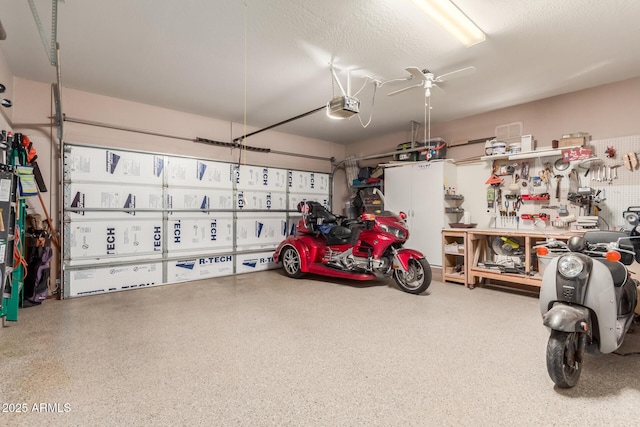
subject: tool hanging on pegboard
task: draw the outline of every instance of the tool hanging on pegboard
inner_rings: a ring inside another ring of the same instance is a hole
[[[638,160],[637,156],[635,152],[630,152],[623,155],[623,161],[625,168],[631,171],[635,170],[637,168],[638,164]]]
[[[609,145],[605,151],[607,159],[608,158],[614,158],[616,153],[615,148]]]
[[[495,187],[491,186],[487,189],[486,197],[487,203],[487,208],[490,209],[494,208],[495,201],[496,197],[496,191]]]

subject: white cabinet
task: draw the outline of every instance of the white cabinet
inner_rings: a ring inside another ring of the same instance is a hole
[[[396,213],[402,211],[407,214],[407,222],[410,236],[405,246],[421,251],[425,256],[430,264],[438,267],[442,266],[442,246],[441,233],[443,228],[448,228],[448,222],[457,222],[454,216],[445,213],[446,204],[444,199],[445,189],[456,187],[456,165],[448,161],[427,161],[405,165],[385,168],[385,208]]]

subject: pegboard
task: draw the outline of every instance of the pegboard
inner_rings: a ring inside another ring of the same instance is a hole
[[[543,228],[554,229],[551,222],[558,217],[558,207],[566,206],[568,213],[577,216],[588,215],[585,209],[567,200],[570,185],[569,172],[574,168],[578,173],[579,187],[591,187],[601,201],[593,204],[599,208],[598,216],[601,218],[600,229],[620,229],[624,227],[623,213],[629,206],[640,206],[640,135],[606,139],[589,141],[586,146],[591,149],[594,160],[587,163],[571,162],[567,170],[559,171],[553,166],[547,183],[542,182],[537,186],[532,185],[535,177],[539,177],[546,165],[552,165],[562,156],[558,155],[543,156],[519,160],[496,160],[496,166],[503,183],[501,187],[503,202],[487,212],[493,217],[490,227],[511,229],[515,228],[530,229]],[[538,195],[549,192],[549,201],[523,201],[518,213],[540,214],[545,213],[551,218],[546,224],[527,222],[518,223],[513,219],[501,217],[500,211],[505,210],[504,195],[515,193]],[[630,169],[625,166],[623,155],[634,152],[639,164],[634,168]],[[524,164],[528,164],[528,174],[527,187],[521,186],[524,180],[515,178],[522,173]],[[514,168],[514,173],[500,173],[507,166]],[[610,146],[616,153],[611,157],[607,157],[607,150]],[[556,176],[560,176],[560,191],[556,194],[557,184]],[[515,184],[519,185],[518,190],[510,190]]]
[[[630,206],[640,206],[640,135],[630,136],[590,141],[589,145],[591,146],[593,155],[599,158],[603,166],[612,167],[617,166],[617,179],[597,182],[593,180],[593,168],[590,174],[592,179],[587,183],[596,191],[601,190],[604,195],[605,201],[599,205],[602,209],[599,216],[608,223],[611,229],[619,229],[624,225],[623,212]],[[624,165],[623,156],[628,153],[635,153],[639,165],[631,171]],[[615,148],[615,154],[612,158],[608,158],[606,152],[608,147]]]

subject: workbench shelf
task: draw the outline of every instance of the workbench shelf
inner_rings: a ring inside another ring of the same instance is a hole
[[[510,284],[540,287],[542,278],[538,271],[537,258],[533,247],[550,238],[567,241],[570,237],[582,235],[584,231],[548,231],[544,232],[530,231],[520,231],[493,229],[471,229],[466,231],[466,254],[465,265],[467,265],[466,278],[466,284],[467,288],[473,288],[478,284],[493,280]],[[482,263],[493,260],[493,253],[491,247],[491,241],[497,236],[516,239],[521,242],[524,247],[524,274],[517,274],[505,273],[498,270],[484,267]]]
[[[466,232],[462,229],[445,229],[442,231],[443,251],[443,260],[442,271],[443,281],[448,281],[460,283],[466,285],[466,265],[465,261],[466,257]]]
[[[473,288],[479,284],[494,281],[504,284],[518,286],[523,285],[535,288],[540,288],[542,277],[538,272],[540,267],[533,247],[551,238],[558,240],[567,240],[571,237],[582,235],[584,231],[548,231],[544,232],[532,231],[521,231],[498,229],[480,229],[474,228],[462,229],[453,228],[442,230],[442,277],[444,282],[454,282],[463,284],[468,288]],[[523,260],[524,274],[518,274],[502,272],[498,269],[485,267],[483,263],[494,261],[494,254],[491,247],[491,243],[497,236],[509,238],[520,242],[524,251]]]

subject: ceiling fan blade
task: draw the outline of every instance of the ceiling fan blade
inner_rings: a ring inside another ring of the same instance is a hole
[[[466,76],[475,73],[476,68],[472,66],[467,67],[443,74],[435,78],[435,81],[441,82],[455,78]]]
[[[407,67],[405,70],[408,72],[415,78],[422,81],[427,80],[427,78],[423,72],[417,67]]]
[[[389,93],[386,95],[394,95],[408,90],[411,89],[419,87],[421,87],[424,85],[421,83],[414,85],[403,88]]]

